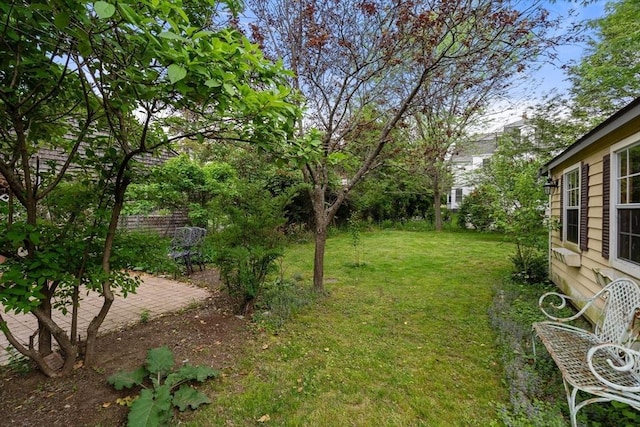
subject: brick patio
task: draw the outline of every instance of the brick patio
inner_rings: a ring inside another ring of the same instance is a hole
[[[141,275],[143,282],[137,290],[136,294],[130,294],[125,298],[117,296],[99,332],[103,333],[140,322],[143,311],[147,312],[150,319],[165,313],[173,312],[205,300],[210,295],[207,290],[176,281],[147,275]],[[4,308],[0,304],[0,309],[12,332],[25,345],[29,342],[29,338],[37,328],[37,321],[33,315],[16,315],[4,312]],[[100,310],[102,299],[95,292],[88,296],[82,295],[78,319],[78,331],[83,333],[91,320]],[[70,331],[71,315],[64,316],[57,310],[52,317],[66,331]],[[9,345],[4,334],[0,333],[0,365],[6,364],[8,360],[8,354],[5,349]]]

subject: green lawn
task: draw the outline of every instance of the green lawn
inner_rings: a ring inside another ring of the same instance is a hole
[[[495,236],[472,233],[378,231],[361,234],[363,266],[354,267],[355,255],[349,234],[331,237],[327,245],[325,277],[329,295],[294,318],[278,334],[258,333],[241,364],[227,371],[222,381],[211,383],[208,393],[215,402],[195,412],[188,424],[199,426],[439,426],[498,425],[495,406],[508,398],[501,382],[502,372],[487,314],[495,284],[509,271],[511,247]],[[312,244],[292,246],[288,249],[284,266],[286,277],[298,277],[310,284],[312,272]]]

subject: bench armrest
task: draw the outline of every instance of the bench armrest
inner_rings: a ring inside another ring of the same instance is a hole
[[[578,298],[569,296],[555,292],[549,292],[542,295],[539,300],[539,309],[550,319],[559,322],[566,322],[574,320],[582,316],[596,299],[600,296],[600,292],[590,298]],[[579,312],[572,316],[564,318],[557,317],[552,315],[545,310],[545,305],[549,306],[556,310],[560,310],[566,307],[569,301],[581,302],[585,302],[585,304]],[[549,299],[556,299],[559,301],[549,301]]]
[[[640,352],[628,348],[620,345],[609,343],[594,346],[590,348],[587,354],[587,360],[590,370],[596,378],[608,387],[621,392],[628,392],[635,393],[640,392],[640,376],[635,383],[639,385],[632,386],[615,383],[611,381],[616,373],[629,373],[633,376],[637,376],[639,372],[640,360]],[[605,370],[610,371],[609,380],[602,375],[606,374]],[[603,362],[602,358],[604,358],[608,367]],[[600,360],[600,364],[596,359],[596,356]]]

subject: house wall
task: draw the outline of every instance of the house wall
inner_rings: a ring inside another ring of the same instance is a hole
[[[615,269],[607,258],[602,257],[603,215],[603,158],[606,154],[610,154],[612,146],[628,137],[635,135],[640,138],[640,121],[633,126],[618,129],[602,138],[595,143],[555,166],[549,171],[554,179],[560,179],[566,169],[583,162],[589,164],[588,201],[588,234],[587,250],[580,250],[578,245],[563,240],[559,229],[553,230],[550,234],[550,275],[553,282],[566,294],[575,297],[590,297],[602,288],[602,282],[598,278],[594,270],[599,269],[607,271],[613,277],[620,276],[629,277],[639,282],[640,277],[634,277],[629,274]],[[563,248],[579,255],[579,266],[569,266],[553,254],[555,248]],[[562,186],[551,196],[550,213],[552,220],[560,220]],[[598,313],[595,309],[586,314],[592,321],[596,321]],[[611,199],[615,198],[615,191],[611,189]],[[612,164],[611,171],[612,178],[615,170]],[[612,217],[612,234],[615,225]]]

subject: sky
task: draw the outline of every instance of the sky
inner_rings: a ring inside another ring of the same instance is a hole
[[[577,61],[585,54],[585,45],[574,44],[557,47],[557,62],[544,64],[537,70],[526,76],[527,83],[514,88],[508,100],[500,103],[494,107],[489,115],[485,127],[487,131],[496,131],[501,129],[504,125],[521,119],[528,109],[545,95],[553,91],[560,93],[567,91],[570,86],[562,66],[568,64],[572,61]],[[561,31],[568,31],[573,23],[598,18],[604,16],[607,0],[598,0],[584,6],[574,1],[560,0],[553,2],[545,0],[545,6],[550,12],[552,16],[568,17],[570,9],[574,11],[574,17],[570,19],[565,19]]]

